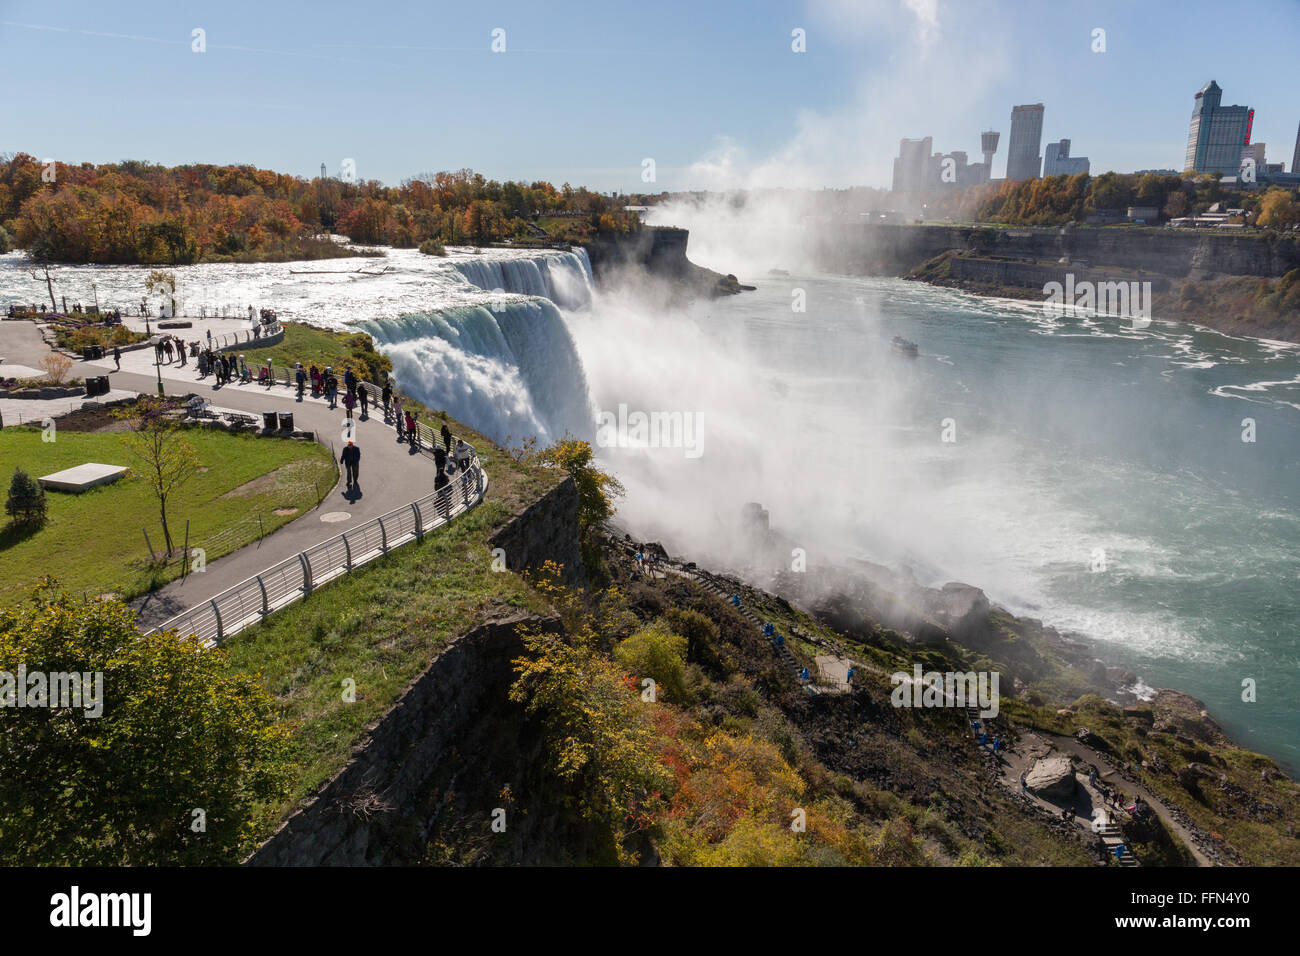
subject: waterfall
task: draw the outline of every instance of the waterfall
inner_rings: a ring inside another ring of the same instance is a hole
[[[397,385],[431,409],[444,410],[499,442],[536,435],[541,447],[567,433],[589,439],[594,429],[594,412],[583,367],[559,309],[546,297],[495,299],[488,304],[451,306],[432,312],[369,321],[359,326],[374,337],[377,347],[392,360]],[[506,268],[498,274],[528,277],[527,270]]]
[[[585,250],[579,247],[576,251],[525,258],[493,258],[479,257],[457,261],[452,264],[468,282],[486,291],[498,291],[547,298],[563,309],[584,308],[590,304],[592,285],[591,267]]]

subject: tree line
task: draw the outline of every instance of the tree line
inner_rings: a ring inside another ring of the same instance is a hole
[[[468,169],[416,176],[392,188],[374,180],[349,182],[333,178],[308,179],[245,165],[190,165],[170,167],[132,160],[111,164],[40,163],[29,154],[0,156],[0,244],[16,244],[41,261],[88,263],[186,264],[202,261],[260,261],[348,254],[324,235],[339,232],[356,242],[414,248],[424,243],[481,244],[511,240],[559,239],[578,242],[598,232],[631,232],[638,227],[637,217],[622,210],[626,200],[563,184],[499,182]],[[548,230],[539,229],[535,221],[550,215],[568,216]]]

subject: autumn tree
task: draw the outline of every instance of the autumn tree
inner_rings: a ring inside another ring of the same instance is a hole
[[[1300,223],[1300,204],[1294,191],[1274,187],[1268,190],[1261,201],[1256,224],[1261,227],[1282,230],[1290,228]]]
[[[626,492],[617,478],[595,467],[593,463],[594,453],[590,443],[566,436],[538,454],[539,461],[543,464],[561,468],[574,479],[578,493],[579,522],[583,531],[612,517],[616,509],[614,501]]]
[[[120,415],[132,429],[126,440],[128,451],[141,462],[144,476],[158,501],[162,528],[168,556],[173,552],[173,541],[168,524],[167,504],[172,495],[193,477],[199,466],[198,451],[184,436],[180,426],[170,415],[176,405],[161,398],[143,397]]]

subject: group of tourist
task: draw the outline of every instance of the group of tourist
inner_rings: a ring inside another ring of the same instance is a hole
[[[65,299],[64,304],[65,314],[90,315],[95,316],[97,321],[105,325],[112,325],[121,324],[121,310],[112,310],[102,311],[95,307],[86,308],[80,303],[74,303],[69,310]],[[44,304],[24,306],[11,304],[8,307],[8,317],[12,319],[24,316],[48,314]],[[56,314],[52,310],[49,314]]]

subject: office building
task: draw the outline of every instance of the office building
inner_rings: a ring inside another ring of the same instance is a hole
[[[1070,157],[1071,140],[1063,139],[1058,142],[1048,144],[1044,154],[1042,174],[1044,178],[1053,176],[1087,174],[1090,168],[1088,157]]]
[[[1240,170],[1244,148],[1250,143],[1254,111],[1246,106],[1226,106],[1221,105],[1222,89],[1212,80],[1196,94],[1184,164],[1185,169],[1205,173],[1217,172],[1225,176],[1237,176]]]
[[[1041,161],[1040,148],[1044,108],[1042,104],[1014,106],[1012,111],[1006,179],[1016,181],[1040,177]]]
[[[920,193],[930,186],[932,136],[921,139],[901,139],[899,153],[893,162],[892,192],[897,193]]]

